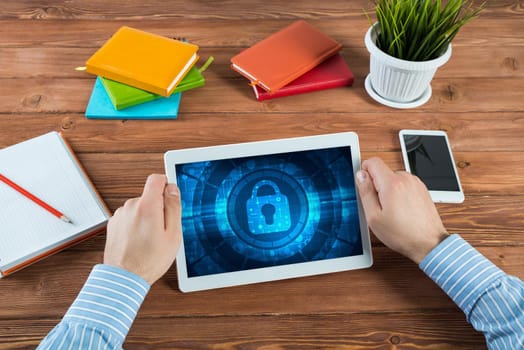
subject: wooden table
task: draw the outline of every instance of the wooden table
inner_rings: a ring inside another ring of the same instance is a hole
[[[369,70],[369,55],[364,46],[364,36],[369,24],[362,10],[373,8],[368,0],[224,1],[85,1],[3,0],[0,9],[0,148],[55,129],[63,132],[112,211],[129,198],[139,195],[147,174],[164,172],[162,156],[165,150],[355,130],[360,138],[363,157],[380,156],[394,169],[402,169],[397,133],[399,129],[439,129],[448,131],[467,200],[461,205],[437,205],[449,232],[457,232],[508,273],[524,278],[524,13],[522,0],[489,1],[481,17],[465,27],[454,40],[451,60],[439,70],[432,84],[433,96],[426,105],[412,110],[396,110],[376,104],[364,91],[364,79]],[[484,349],[484,336],[475,332],[449,298],[411,262],[383,246],[373,237],[374,266],[369,269],[187,294],[178,291],[175,269],[171,269],[151,290],[127,338],[126,348],[303,349],[326,348],[393,349]],[[183,94],[179,118],[175,121],[86,120],[84,113],[95,77],[75,70],[123,24],[167,36],[182,36],[199,45],[203,60],[213,54],[215,62],[206,73],[206,87]],[[303,18],[344,45],[342,54],[356,76],[354,86],[258,103],[244,79],[228,67],[230,57],[299,18]],[[101,262],[105,238],[102,234],[0,281],[0,349],[33,349],[60,319],[77,294],[94,264]]]

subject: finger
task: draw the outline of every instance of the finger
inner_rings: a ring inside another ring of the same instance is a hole
[[[383,161],[383,160],[377,157],[374,157],[367,160],[362,163],[362,168],[368,172],[371,177],[373,182],[375,186],[376,191],[380,193],[380,192],[384,190],[391,181],[394,173]]]
[[[139,198],[130,198],[124,202],[124,205],[120,208],[125,208],[125,210],[131,210],[131,208],[133,208],[139,200]]]
[[[121,212],[123,207],[120,207],[116,209],[113,214],[112,217],[122,215],[120,214]]]
[[[376,217],[380,212],[382,208],[381,207],[377,192],[372,181],[368,172],[364,170],[359,170],[356,175],[357,179],[357,186],[358,190],[366,217],[369,223],[370,218]]]
[[[164,206],[165,228],[168,233],[173,235],[173,236],[178,242],[181,237],[181,206],[180,193],[178,187],[174,184],[168,184],[165,189],[164,196]]]
[[[154,211],[157,211],[163,208],[163,199],[164,191],[166,184],[167,180],[165,175],[157,174],[152,174],[148,176],[148,177],[144,186],[143,192],[140,200],[145,208],[150,208]]]
[[[165,189],[164,198],[165,218],[165,222],[166,230],[172,231],[174,228],[178,228],[181,218],[181,212],[180,193],[178,187],[174,184],[168,184]]]

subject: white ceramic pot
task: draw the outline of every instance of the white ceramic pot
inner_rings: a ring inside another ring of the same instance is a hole
[[[409,108],[418,106],[428,101],[431,95],[431,88],[430,83],[437,69],[448,61],[451,55],[452,49],[450,44],[444,54],[435,59],[427,61],[409,61],[396,58],[385,53],[376,46],[376,33],[373,29],[374,26],[380,32],[379,24],[375,23],[367,32],[365,38],[365,43],[366,47],[370,53],[370,73],[366,80],[366,89],[372,98],[384,104],[399,108]]]

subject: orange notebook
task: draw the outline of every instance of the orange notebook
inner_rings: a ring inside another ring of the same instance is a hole
[[[281,88],[313,68],[336,53],[342,48],[341,44],[330,38],[303,20],[299,20],[243,51],[231,59],[230,67],[267,91],[272,92]]]
[[[90,73],[114,80],[125,84],[163,96],[169,96],[199,58],[197,54],[198,46],[192,44],[123,26],[99,49],[89,58],[86,64],[86,71]]]

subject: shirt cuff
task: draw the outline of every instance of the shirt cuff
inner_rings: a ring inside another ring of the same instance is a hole
[[[471,310],[480,296],[492,285],[495,280],[504,276],[504,272],[497,267],[457,234],[452,234],[436,247],[424,258],[419,267],[458,305],[467,316],[470,314]]]
[[[99,264],[94,267],[78,296],[62,320],[69,322],[87,324],[95,328],[105,330],[112,335],[112,340],[122,344],[127,335],[139,309],[150,288],[149,284],[142,278],[135,274],[117,267]]]

